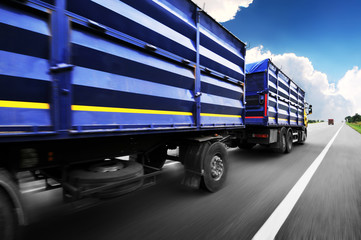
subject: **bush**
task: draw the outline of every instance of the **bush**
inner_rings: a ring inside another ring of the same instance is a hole
[[[319,121],[321,120],[308,120],[308,123],[316,123],[323,122],[323,120]]]
[[[357,122],[361,122],[361,114],[360,116],[357,112],[355,115],[351,117],[352,116],[348,116],[344,119],[348,122],[353,123]]]

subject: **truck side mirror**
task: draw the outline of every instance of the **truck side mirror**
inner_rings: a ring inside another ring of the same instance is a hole
[[[309,115],[312,114],[312,105],[309,105],[309,109],[308,113]]]

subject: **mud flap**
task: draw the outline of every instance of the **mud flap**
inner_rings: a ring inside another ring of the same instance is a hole
[[[186,169],[184,177],[182,180],[181,184],[189,188],[195,189],[199,189],[200,187],[201,180],[202,176],[202,174],[195,172],[192,171],[188,169]]]
[[[211,144],[208,140],[207,142],[192,142],[189,144],[181,147],[180,154],[181,161],[184,163],[185,169],[185,174],[183,179],[181,183],[186,186],[195,189],[199,189],[204,170],[203,169],[204,156],[205,156]]]

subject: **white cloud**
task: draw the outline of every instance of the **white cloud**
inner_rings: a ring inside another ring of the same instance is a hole
[[[352,103],[353,114],[357,113],[361,114],[361,69],[360,69],[356,66],[351,70],[347,71],[343,78],[338,82],[337,87],[339,93],[343,96],[350,102]]]
[[[193,0],[198,6],[205,10],[208,14],[214,18],[219,22],[225,22],[234,19],[234,18],[236,14],[240,9],[240,7],[244,7],[246,8],[254,1],[252,0]]]
[[[347,115],[353,115],[357,112],[361,113],[361,108],[359,103],[361,102],[361,70],[356,67],[348,71],[342,79],[338,83],[336,88],[334,83],[329,82],[326,74],[316,70],[314,68],[311,61],[307,58],[298,56],[293,53],[286,53],[277,55],[273,54],[268,50],[264,50],[263,46],[258,46],[247,51],[246,59],[248,63],[255,62],[266,58],[270,58],[274,64],[281,68],[283,72],[299,85],[306,93],[306,98],[309,103],[313,105],[313,114],[309,117],[316,120],[319,119],[327,120],[329,118],[333,118],[339,121],[343,120]]]

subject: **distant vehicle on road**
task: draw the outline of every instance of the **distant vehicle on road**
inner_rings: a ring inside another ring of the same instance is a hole
[[[334,125],[334,119],[328,119],[328,125]]]

